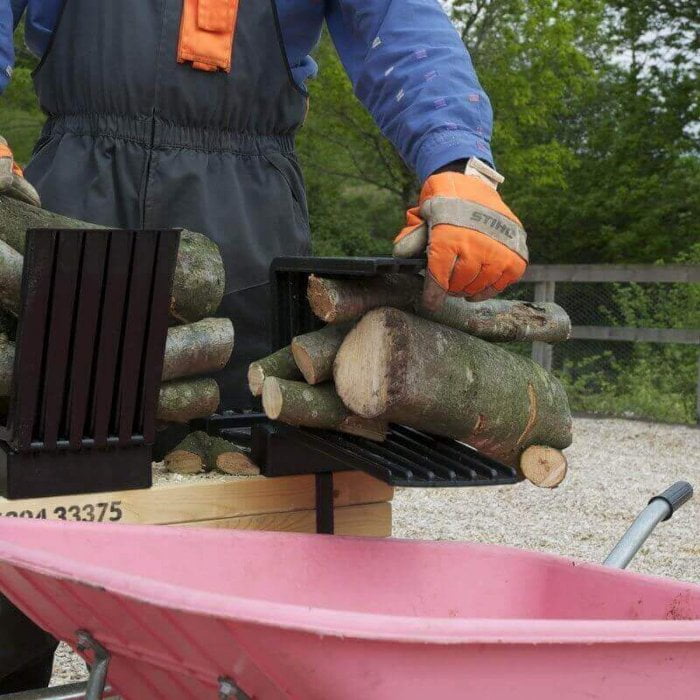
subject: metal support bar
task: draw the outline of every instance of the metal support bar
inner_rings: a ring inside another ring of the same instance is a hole
[[[234,680],[229,677],[221,677],[219,680],[218,694],[219,700],[251,700],[249,696],[240,688]]]
[[[77,649],[82,652],[89,650],[93,652],[94,658],[87,683],[85,696],[86,700],[101,700],[103,697],[110,658],[108,651],[92,637],[90,633],[84,630],[78,630],[77,635],[78,644]]]
[[[320,534],[334,534],[334,505],[333,492],[334,488],[332,472],[324,472],[316,474],[316,531]]]

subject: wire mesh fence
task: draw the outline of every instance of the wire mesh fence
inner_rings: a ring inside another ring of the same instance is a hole
[[[573,325],[572,337],[568,342],[550,346],[520,344],[514,351],[528,354],[554,372],[565,383],[573,411],[696,425],[700,418],[700,265],[686,266],[628,266],[627,277],[638,281],[618,281],[626,276],[622,268],[614,268],[614,273],[608,275],[604,266],[533,266],[527,280],[508,292],[510,297],[531,301],[554,300],[568,311]],[[591,276],[602,281],[587,281]],[[672,282],[658,280],[681,279]]]

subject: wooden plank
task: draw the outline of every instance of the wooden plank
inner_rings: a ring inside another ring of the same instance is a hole
[[[0,497],[0,516],[153,524],[163,524],[220,519],[240,516],[315,509],[315,480],[314,475],[269,478],[261,477],[235,478],[219,481],[206,480],[161,484],[149,489],[35,499],[8,500]],[[350,471],[334,474],[334,503],[336,507],[389,501],[393,496],[393,488],[361,472]]]
[[[652,283],[700,283],[700,264],[639,265],[602,265],[530,265],[522,278],[522,282],[560,281],[565,282],[629,282]]]
[[[287,532],[316,533],[316,514],[314,510],[303,510],[290,512],[243,516],[205,521],[178,523],[172,526],[216,528],[221,529],[236,529]],[[389,537],[392,533],[392,506],[389,502],[341,507],[335,510],[335,534],[342,535]]]
[[[571,339],[617,341],[689,344],[694,345],[700,344],[700,330],[690,329],[633,328],[629,327],[582,326],[572,326]]]

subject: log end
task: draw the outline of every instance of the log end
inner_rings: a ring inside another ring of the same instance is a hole
[[[255,362],[250,364],[247,377],[248,378],[249,388],[252,395],[258,397],[262,395],[264,381],[265,379],[265,374],[263,369],[259,363]]]
[[[165,456],[164,461],[165,468],[170,472],[182,474],[195,474],[204,471],[204,462],[201,456],[195,453],[183,450],[176,450]]]
[[[312,274],[308,277],[307,296],[311,309],[318,318],[327,323],[333,323],[336,319],[336,301],[328,288],[325,280]]]
[[[385,307],[369,311],[346,337],[337,354],[334,366],[334,376],[336,389],[344,404],[354,413],[365,418],[376,418],[385,414],[405,390],[406,368],[399,367],[407,355],[403,349],[410,335],[405,327],[405,314],[397,309]]]
[[[218,470],[231,475],[244,476],[255,476],[260,474],[260,469],[251,461],[249,457],[244,454],[237,452],[226,452],[219,455],[216,460],[216,467]]]
[[[541,488],[556,488],[564,479],[567,473],[568,466],[566,458],[562,451],[546,446],[534,445],[527,448],[520,457],[520,468],[524,476],[532,483]]]
[[[264,380],[262,391],[261,390],[263,408],[265,413],[270,419],[275,420],[279,418],[283,411],[284,399],[282,388],[278,379],[274,377],[269,377]]]
[[[295,362],[307,383],[313,385],[317,384],[324,380],[317,375],[314,361],[308,350],[302,344],[292,342],[291,349]]]

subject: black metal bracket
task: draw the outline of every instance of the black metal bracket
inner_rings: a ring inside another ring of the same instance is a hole
[[[151,486],[151,445],[155,438],[155,420],[179,231],[61,230],[29,230],[24,263],[12,388],[8,414],[0,433],[0,493],[8,498],[26,498]]]

